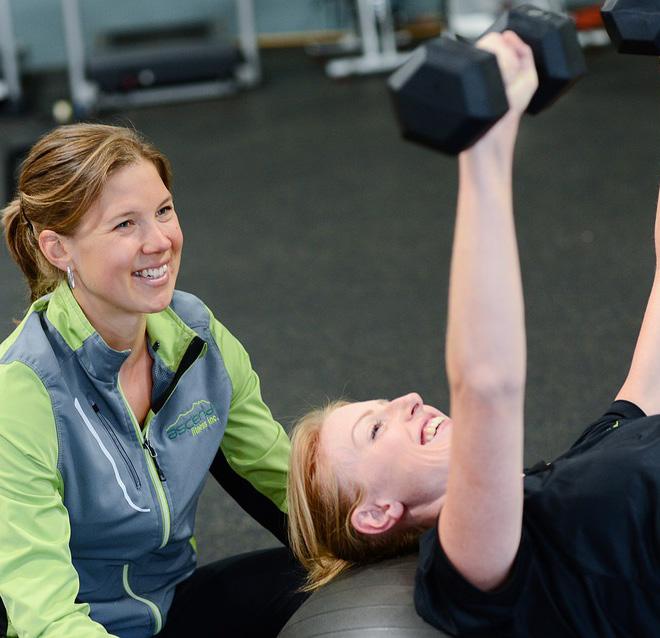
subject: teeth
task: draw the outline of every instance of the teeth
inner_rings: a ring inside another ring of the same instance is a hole
[[[155,269],[154,268],[144,269],[140,271],[136,271],[134,274],[139,277],[148,278],[159,278],[165,275],[168,270],[167,263],[159,268]]]
[[[427,423],[423,429],[422,436],[422,444],[428,443],[436,435],[439,425],[445,420],[445,416],[436,416]]]

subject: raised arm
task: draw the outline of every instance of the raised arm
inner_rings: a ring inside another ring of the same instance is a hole
[[[633,356],[630,369],[626,379],[616,398],[630,401],[636,404],[647,414],[660,414],[660,198],[659,198],[656,212],[655,229],[655,243],[656,261],[655,276]]]
[[[452,451],[446,500],[439,519],[440,542],[449,559],[465,578],[481,589],[493,589],[506,578],[516,554],[520,539],[522,515],[523,412],[526,358],[523,298],[512,206],[512,172],[513,154],[519,119],[538,83],[531,52],[513,33],[487,35],[479,44],[497,55],[509,96],[510,111],[485,137],[459,157],[459,191],[450,280],[446,358],[451,397],[451,412],[455,425],[452,437]]]

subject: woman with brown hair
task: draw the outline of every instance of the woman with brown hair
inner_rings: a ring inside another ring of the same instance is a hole
[[[524,310],[512,204],[513,154],[519,120],[537,84],[531,53],[513,33],[489,34],[478,43],[497,54],[511,109],[489,133],[459,157],[459,189],[450,278],[446,354],[452,418],[412,393],[395,399],[333,404],[304,418],[294,431],[289,482],[291,547],[308,571],[307,590],[315,589],[356,564],[374,561],[420,547],[415,593],[416,609],[426,621],[455,636],[575,637],[656,636],[660,622],[660,521],[657,498],[660,493],[660,416],[660,394],[660,279],[656,277],[629,374],[608,412],[590,426],[570,450],[551,463],[523,471],[523,415],[526,362]],[[660,256],[660,203],[656,219],[656,253]]]
[[[32,305],[18,327],[0,346],[0,597],[6,609],[7,635],[69,638],[113,635],[128,638],[154,636],[275,636],[305,595],[296,593],[301,575],[286,548],[262,551],[196,568],[194,522],[197,503],[209,470],[250,514],[286,543],[286,487],[289,447],[287,436],[261,399],[259,381],[242,346],[197,297],[175,290],[183,240],[171,191],[171,173],[168,159],[131,129],[103,125],[81,124],[57,128],[37,142],[22,165],[16,197],[3,211],[2,220],[8,248],[29,283]]]

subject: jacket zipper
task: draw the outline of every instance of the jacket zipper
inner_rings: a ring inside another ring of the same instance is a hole
[[[135,485],[138,490],[141,489],[141,481],[137,472],[131,460],[116,434],[112,425],[101,412],[97,404],[91,401],[91,406],[97,417],[112,440],[120,455],[123,459],[133,479]]]
[[[166,545],[169,538],[171,522],[170,511],[165,492],[160,477],[162,470],[157,470],[155,460],[147,449],[152,445],[145,445],[146,438],[132,411],[118,381],[117,386],[133,425],[138,440],[143,449],[143,453],[145,457],[148,470],[160,507],[163,527],[163,538],[159,549]]]
[[[176,375],[177,377],[166,393],[165,399],[159,407],[162,408],[176,388],[181,380],[199,357],[203,350],[204,343],[200,339],[201,346],[197,343],[191,343],[184,356],[185,359],[191,352],[195,358],[190,361],[186,367],[181,373]],[[149,441],[148,434],[152,413],[147,417],[143,433],[143,446],[150,456],[154,464],[155,469],[161,482],[165,482],[167,478],[157,462],[158,453]]]
[[[164,474],[157,461],[157,452],[150,443],[146,435],[143,442],[143,448],[147,450],[152,460],[159,479],[161,482],[165,482],[166,478]]]
[[[150,422],[155,410],[150,410],[145,427],[144,432],[138,423],[118,381],[117,386],[121,395],[139,441],[143,448],[149,473],[160,505],[163,527],[163,538],[160,548],[164,547],[168,542],[171,529],[171,515],[165,492],[162,484],[167,478],[157,462],[157,453],[149,441],[148,434]],[[158,403],[158,411],[169,398],[182,378],[197,360],[204,349],[204,342],[196,336],[188,347],[182,361],[186,361],[187,365],[184,369],[179,368],[172,383],[165,394]]]

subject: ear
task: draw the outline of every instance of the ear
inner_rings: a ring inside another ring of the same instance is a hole
[[[404,507],[402,503],[398,501],[380,501],[378,502],[364,502],[356,507],[351,516],[351,523],[356,530],[365,534],[378,534],[383,533],[393,528],[402,518],[404,511]]]
[[[40,249],[48,261],[54,266],[65,272],[67,265],[71,264],[71,256],[67,248],[67,245],[63,237],[54,231],[50,230],[43,230],[39,235],[38,241]]]

